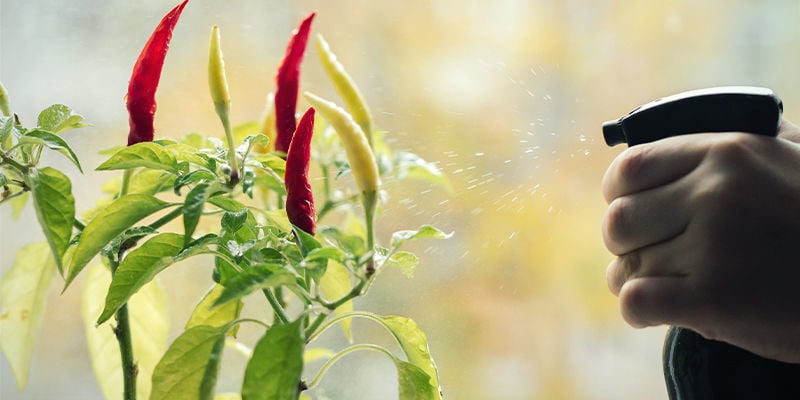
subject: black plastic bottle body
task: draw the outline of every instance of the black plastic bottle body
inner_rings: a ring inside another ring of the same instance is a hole
[[[665,340],[663,358],[663,368],[669,399],[677,400],[800,399],[800,364],[790,364],[764,358],[742,349],[723,342],[706,339],[694,331],[679,327],[670,327]],[[603,129],[606,142],[611,146],[621,143],[633,145],[649,142],[672,136],[695,133],[737,131],[772,136],[777,135],[783,104],[769,89],[748,87],[726,87],[687,92],[657,100],[640,107],[618,120],[605,123]]]

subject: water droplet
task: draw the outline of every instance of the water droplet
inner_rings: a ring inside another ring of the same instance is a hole
[[[581,142],[585,142],[587,141],[587,137],[583,134],[580,134],[579,137],[579,141]]]

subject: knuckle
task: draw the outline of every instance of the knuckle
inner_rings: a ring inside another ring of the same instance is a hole
[[[617,170],[620,177],[624,179],[638,176],[646,172],[648,163],[648,159],[646,149],[645,147],[631,147],[620,155],[617,166]]]
[[[637,252],[633,252],[619,257],[611,263],[607,269],[606,274],[607,284],[612,293],[619,296],[622,288],[629,280],[639,275],[639,273],[642,261],[640,254]]]
[[[606,246],[611,252],[619,255],[623,253],[625,249],[623,245],[627,236],[627,233],[630,229],[630,225],[633,221],[630,215],[630,202],[626,197],[621,197],[613,200],[609,206],[605,214],[602,225],[603,229],[603,235]]]
[[[646,300],[647,294],[643,289],[641,285],[637,285],[635,281],[623,287],[620,293],[620,311],[624,320],[633,327],[639,328],[653,325],[649,322],[650,318],[650,311],[647,306],[648,302]]]

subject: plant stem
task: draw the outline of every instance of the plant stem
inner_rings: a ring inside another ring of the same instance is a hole
[[[362,350],[368,350],[377,351],[386,355],[391,359],[394,360],[395,356],[391,354],[388,350],[378,345],[372,344],[357,344],[344,349],[325,362],[320,369],[317,374],[307,386],[307,389],[312,389],[317,386],[328,369],[340,359],[348,354]]]
[[[377,191],[372,192],[363,192],[363,203],[365,214],[365,220],[367,239],[367,251],[372,252],[366,266],[366,276],[368,280],[375,272],[374,258],[375,244],[374,219],[375,215],[375,210],[377,203]]]
[[[273,309],[275,316],[277,319],[276,323],[281,324],[285,324],[289,323],[289,319],[279,301],[273,292],[269,289],[264,289],[263,292]]]
[[[118,342],[120,351],[123,376],[123,400],[137,400],[136,383],[138,372],[138,368],[134,358],[130,325],[130,321],[127,302],[115,313],[117,324],[114,330],[115,336]],[[132,174],[130,168],[123,173],[123,180],[120,192],[120,197],[125,196],[129,188],[130,178]],[[118,267],[119,257],[115,260],[111,260],[111,272],[113,277]]]
[[[116,315],[117,324],[113,331],[119,344],[123,373],[123,400],[137,400],[136,389],[136,381],[138,374],[138,367],[134,358],[133,352],[132,339],[130,329],[130,321],[128,313],[128,307],[126,302],[117,312]]]
[[[304,337],[308,337],[314,334],[315,330],[323,323],[328,316],[329,314],[323,312],[318,315],[305,331]]]

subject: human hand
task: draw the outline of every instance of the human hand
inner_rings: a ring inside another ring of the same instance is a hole
[[[603,178],[602,189],[609,206],[602,223],[603,237],[608,249],[618,257],[607,267],[607,278],[610,291],[619,296],[622,315],[634,328],[667,324],[687,327],[710,339],[725,341],[765,357],[788,362],[800,362],[800,143],[800,129],[783,120],[778,138],[741,133],[718,133],[677,136],[628,148],[614,160]]]

